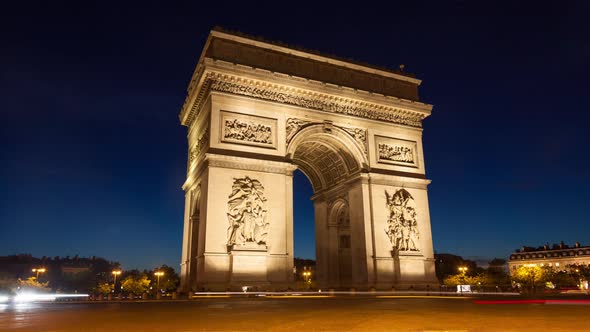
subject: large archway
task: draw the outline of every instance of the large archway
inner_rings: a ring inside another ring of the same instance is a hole
[[[427,192],[422,144],[422,120],[430,114],[431,106],[420,102],[417,91],[420,81],[410,76],[333,59],[218,31],[212,31],[190,83],[186,100],[180,115],[181,123],[188,127],[188,149],[187,176],[183,188],[186,194],[181,274],[183,290],[238,290],[245,286],[260,289],[287,289],[293,287],[293,172],[299,168],[312,183],[318,284],[322,288],[418,288],[435,283],[434,265]]]
[[[362,241],[360,236],[351,236],[348,192],[353,186],[350,182],[358,178],[367,162],[360,146],[347,132],[340,128],[332,126],[328,123],[311,123],[303,127],[291,140],[287,148],[287,155],[294,164],[307,176],[311,183],[314,191],[313,200],[316,209],[327,209],[326,213],[318,212],[315,218],[316,267],[318,286],[346,289],[356,286],[353,280],[353,262],[351,252],[353,247],[358,247]],[[328,203],[326,208],[321,202]]]

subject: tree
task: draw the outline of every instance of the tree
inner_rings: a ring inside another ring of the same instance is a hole
[[[138,276],[136,275],[130,275],[125,278],[121,284],[123,289],[128,292],[138,295],[145,293],[149,289],[150,281],[147,276],[148,275],[142,274]]]
[[[444,283],[444,280],[449,276],[454,276],[458,271],[459,267],[467,267],[466,275],[475,276],[485,271],[479,267],[477,267],[477,263],[474,261],[464,259],[460,256],[449,254],[435,254],[435,259],[436,275],[439,280]]]
[[[571,265],[567,265],[568,268],[572,276],[577,280],[581,282],[584,281],[590,281],[590,266],[586,265],[583,265],[573,264]]]
[[[551,274],[551,270],[535,265],[527,265],[522,266],[518,267],[514,272],[512,276],[512,280],[531,290],[531,292],[535,292],[536,288],[543,286],[547,278]]]
[[[113,290],[113,286],[111,284],[107,283],[101,283],[96,287],[96,291],[100,294],[107,295]]]
[[[158,272],[162,272],[165,274],[160,277],[160,289],[164,290],[167,292],[173,292],[177,290],[180,280],[179,276],[173,268],[166,265],[162,265],[162,266],[155,268],[154,271],[150,272],[149,275],[153,285],[157,285],[157,276],[153,273]]]
[[[18,282],[18,280],[10,275],[10,274],[6,273],[2,272],[4,273],[0,273],[0,293],[12,293],[16,290]]]
[[[577,287],[578,283],[579,283],[579,279],[575,277],[575,275],[569,272],[565,271],[552,271],[546,275],[546,281],[550,282],[558,289],[564,288]]]
[[[447,286],[468,285],[478,285],[478,286],[483,284],[485,279],[484,276],[480,275],[474,276],[465,275],[462,273],[458,274],[457,274],[449,276],[445,278],[443,283]]]
[[[510,284],[509,276],[506,272],[504,268],[505,268],[506,260],[504,259],[495,258],[489,262],[488,261],[489,266],[485,273],[485,277],[484,284],[487,286],[501,286]]]
[[[52,289],[48,288],[49,282],[46,282],[42,283],[38,281],[36,277],[29,277],[28,279],[24,280],[23,280],[19,278],[17,282],[18,286],[19,287],[21,291],[27,291],[25,290],[40,292],[48,292]]]

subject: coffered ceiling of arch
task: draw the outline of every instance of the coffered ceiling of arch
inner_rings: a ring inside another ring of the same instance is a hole
[[[315,191],[328,188],[340,182],[345,179],[351,174],[359,170],[359,168],[353,157],[341,149],[337,149],[322,141],[309,141],[301,144],[295,152],[293,159],[302,169],[310,179]]]

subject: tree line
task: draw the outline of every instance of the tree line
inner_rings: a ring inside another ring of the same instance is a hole
[[[7,256],[0,257],[0,291],[14,292],[20,289],[34,289],[38,291],[49,291],[59,293],[105,293],[107,287],[113,292],[117,293],[123,291],[138,294],[156,292],[158,277],[154,274],[156,271],[164,273],[159,279],[160,289],[166,292],[172,292],[177,289],[179,282],[179,276],[173,268],[166,265],[159,266],[151,270],[123,270],[120,263],[96,256],[88,257],[71,256],[61,257],[34,257],[29,254]],[[120,275],[115,276],[112,271],[121,271]],[[40,268],[44,272],[32,272]]]

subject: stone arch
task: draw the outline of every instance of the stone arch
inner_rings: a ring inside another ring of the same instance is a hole
[[[328,222],[334,230],[332,234],[335,238],[336,247],[332,252],[329,259],[333,261],[332,265],[334,268],[336,283],[340,288],[346,288],[352,286],[352,267],[351,244],[351,237],[349,207],[348,201],[341,197],[334,200],[330,205],[328,213]]]
[[[337,198],[330,204],[329,211],[329,215],[328,219],[330,224],[337,226],[340,225],[340,220],[339,220],[343,213],[346,213],[348,208],[348,202],[343,198]]]
[[[362,147],[344,130],[325,123],[309,125],[295,134],[287,146],[287,158],[299,166],[302,172],[309,178],[315,193],[330,188],[366,168],[368,164],[367,158]]]

